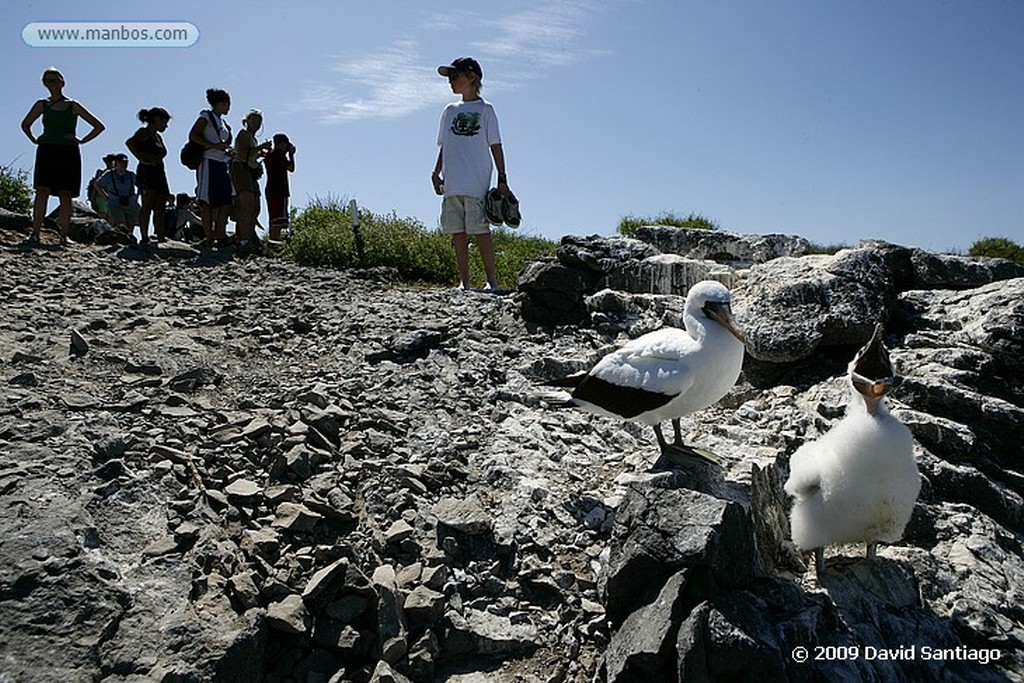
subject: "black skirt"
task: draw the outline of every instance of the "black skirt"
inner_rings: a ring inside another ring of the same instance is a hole
[[[80,196],[82,167],[79,145],[49,144],[37,144],[33,181],[34,188],[47,188],[52,195],[61,192],[71,192],[71,196],[75,197]]]
[[[158,164],[145,164],[139,163],[136,169],[136,176],[137,184],[140,194],[150,191],[154,191],[159,195],[166,195],[170,194],[169,186],[164,166],[162,163]]]

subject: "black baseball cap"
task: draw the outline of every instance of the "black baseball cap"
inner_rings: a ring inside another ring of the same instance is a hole
[[[482,80],[482,70],[478,62],[473,57],[461,57],[456,59],[449,65],[438,66],[437,70],[440,75],[447,78],[452,72],[471,72],[476,74]]]

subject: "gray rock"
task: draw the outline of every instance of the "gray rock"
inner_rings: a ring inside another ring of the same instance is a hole
[[[303,635],[308,633],[312,624],[312,619],[301,597],[292,593],[280,601],[272,603],[267,607],[267,624],[273,628],[288,634]]]
[[[528,264],[518,278],[518,290],[523,293],[522,314],[525,320],[545,325],[568,325],[584,323],[588,317],[583,298],[595,289],[601,275],[596,271],[570,267],[554,261],[536,261]]]
[[[613,636],[604,658],[607,679],[610,683],[632,681],[648,678],[656,679],[671,668],[674,663],[668,655],[673,649],[666,646],[666,641],[675,638],[676,626],[685,615],[683,592],[685,588],[687,571],[684,569],[667,580],[661,588],[654,601],[637,609],[630,614]]]
[[[811,245],[806,239],[797,236],[776,233],[762,234],[741,234],[720,230],[711,230],[662,226],[645,226],[637,229],[635,238],[652,245],[663,254],[673,254],[692,259],[711,260],[739,267],[746,267],[784,257],[800,257],[810,253]]]
[[[29,231],[32,225],[32,219],[30,215],[16,213],[4,208],[0,207],[0,229],[9,230],[16,230],[25,232]]]
[[[910,255],[914,273],[913,289],[951,289],[960,290],[977,288],[996,281],[1014,278],[1024,278],[1024,266],[1005,259],[978,257],[969,257],[930,253],[915,248]]]
[[[612,532],[610,561],[599,582],[609,618],[613,624],[620,624],[640,605],[651,599],[650,591],[658,591],[669,577],[686,568],[695,570],[691,580],[711,582],[723,586],[739,586],[751,580],[754,567],[752,523],[748,513],[740,504],[688,489],[661,486],[679,486],[681,478],[663,479],[645,485],[641,483],[632,485],[618,511]]]
[[[720,281],[728,287],[734,286],[738,280],[735,271],[728,267],[711,261],[688,258],[674,254],[658,254],[638,261],[634,260],[615,263],[610,269],[602,285],[617,290],[631,292],[684,296],[694,284],[702,280],[713,279]]]
[[[404,613],[411,627],[429,626],[438,622],[444,616],[445,599],[444,595],[424,586],[419,586],[406,595],[404,601]]]
[[[305,532],[312,531],[322,516],[301,504],[285,502],[280,504],[277,509],[275,518],[272,526],[294,532]]]
[[[521,656],[528,655],[542,645],[537,629],[530,623],[513,624],[509,618],[500,616],[477,610],[467,609],[463,615],[449,610],[447,616],[448,624],[442,644],[445,656],[458,657],[479,655],[502,656]]]
[[[302,598],[311,609],[316,612],[333,600],[339,589],[343,586],[348,573],[350,564],[348,558],[342,558],[317,571],[310,579],[303,590]]]
[[[396,671],[386,661],[382,660],[377,663],[373,671],[372,675],[370,679],[370,683],[410,683],[410,679]]]
[[[752,267],[743,287],[734,293],[734,310],[747,336],[747,350],[754,358],[777,363],[793,362],[810,356],[819,348],[833,346],[857,346],[869,340],[875,324],[889,320],[897,293],[883,255],[872,249],[842,250],[834,256],[807,256],[800,259],[780,259]]]
[[[601,274],[607,274],[621,262],[639,261],[659,254],[658,250],[650,245],[634,238],[617,236],[611,237],[600,237],[595,235],[586,237],[564,236],[556,253],[559,262],[570,268],[580,268]]]
[[[226,487],[223,492],[231,499],[238,499],[249,500],[254,498],[262,493],[262,487],[254,481],[243,479],[237,479]]]
[[[377,631],[381,649],[380,656],[386,661],[395,664],[405,656],[408,650],[406,639],[408,631],[402,607],[400,594],[398,593],[394,568],[389,565],[383,565],[376,568],[371,578],[372,585],[377,595]]]

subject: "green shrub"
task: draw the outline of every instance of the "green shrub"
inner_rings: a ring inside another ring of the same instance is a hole
[[[1009,259],[1019,264],[1024,265],[1024,247],[1013,241],[1007,238],[997,237],[988,237],[977,241],[970,247],[969,254],[975,256],[983,256]]]
[[[301,264],[345,268],[391,267],[405,280],[449,285],[458,283],[458,276],[450,237],[437,230],[429,230],[416,218],[399,218],[394,212],[381,216],[366,209],[359,209],[360,229],[363,239],[363,253],[360,259],[346,201],[342,198],[329,197],[325,199],[316,198],[294,217],[286,253]],[[502,229],[492,231],[499,283],[502,288],[515,289],[517,276],[526,262],[544,254],[553,254],[557,244],[540,238],[527,237]],[[483,269],[477,249],[471,247],[471,275],[475,283],[484,283]]]
[[[29,183],[29,173],[23,170],[15,168],[11,164],[0,166],[0,208],[6,209],[13,212],[25,214],[31,212],[33,199],[33,191]]]
[[[638,228],[651,225],[717,230],[719,226],[713,221],[699,214],[691,213],[685,217],[680,217],[672,212],[665,212],[654,218],[646,217],[624,216],[620,221],[618,227],[619,234],[626,235],[633,235]]]

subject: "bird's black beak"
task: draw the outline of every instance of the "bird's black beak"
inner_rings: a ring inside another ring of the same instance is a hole
[[[876,407],[883,397],[896,382],[895,373],[883,340],[884,329],[882,324],[878,323],[870,340],[859,350],[850,366],[850,377],[854,387],[865,399],[870,413],[874,414]]]
[[[745,344],[746,340],[745,335],[738,325],[731,311],[731,305],[727,302],[716,302],[710,301],[705,303],[702,310],[706,316],[722,325],[742,343]]]

